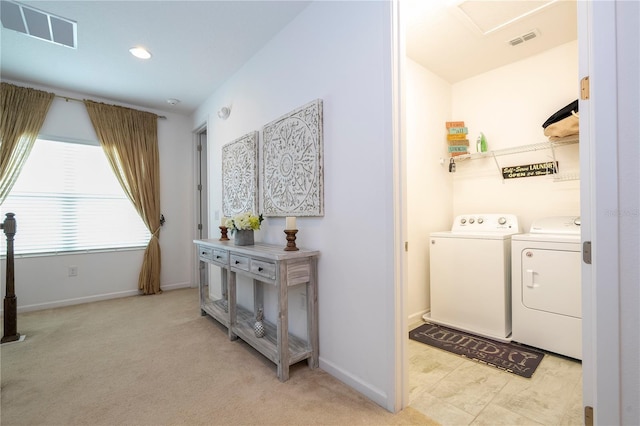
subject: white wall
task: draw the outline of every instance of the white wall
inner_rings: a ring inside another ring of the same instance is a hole
[[[408,319],[410,324],[420,321],[422,316],[430,308],[429,275],[429,233],[449,229],[453,210],[453,177],[448,171],[448,163],[440,164],[438,159],[447,157],[447,146],[444,140],[445,122],[451,119],[452,96],[450,84],[411,59],[406,57],[405,73],[406,95],[407,187],[408,249]]]
[[[452,88],[453,98],[452,119],[465,121],[469,131],[470,149],[475,153],[475,140],[481,131],[488,139],[489,150],[507,148],[547,141],[543,133],[542,125],[550,115],[579,97],[577,42],[570,42],[532,57],[482,74],[455,84]],[[454,215],[482,212],[491,213],[512,213],[518,216],[522,230],[527,231],[533,220],[540,217],[560,215],[579,215],[579,180],[555,182],[549,177],[535,177],[503,180],[492,158],[459,163],[454,178]],[[500,167],[520,165],[550,161],[553,157],[550,149],[536,152],[498,157]],[[579,173],[578,144],[557,149],[556,154],[560,172]]]
[[[193,127],[207,119],[210,153],[211,223],[219,223],[215,216],[221,209],[220,154],[223,145],[251,131],[261,131],[263,125],[318,97],[324,101],[324,179],[325,217],[298,218],[298,246],[319,249],[319,291],[320,367],[389,409],[394,409],[394,317],[400,314],[393,312],[394,285],[393,252],[392,166],[391,91],[390,4],[383,2],[315,2],[306,9],[205,102],[193,116]],[[267,218],[256,235],[257,240],[284,245],[284,218]],[[231,115],[225,122],[217,118],[216,111],[228,104],[232,105]]]
[[[144,250],[125,250],[79,254],[64,254],[51,256],[15,257],[15,289],[19,312],[55,307],[138,294],[137,283]],[[184,116],[156,111],[152,111],[168,118],[158,120],[158,136],[160,163],[161,210],[167,220],[160,234],[162,258],[161,287],[164,290],[193,286],[192,268],[193,258],[192,240],[193,230],[192,162],[190,121]],[[83,103],[54,98],[40,134],[44,136],[64,138],[81,141],[98,141]],[[52,88],[16,82],[10,82],[17,85],[31,87],[82,100],[85,96]],[[4,296],[6,276],[4,272],[5,258],[0,262],[2,290]],[[68,278],[68,268],[71,264],[78,267],[78,276]],[[18,229],[15,239],[20,238],[20,217],[16,216]],[[108,100],[91,98],[99,101],[114,103]]]

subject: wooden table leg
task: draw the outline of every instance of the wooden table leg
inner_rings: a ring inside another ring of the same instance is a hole
[[[278,353],[280,354],[278,366],[278,379],[283,382],[289,379],[289,365],[290,359],[288,333],[288,296],[287,275],[287,268],[285,262],[279,266],[280,276],[278,287],[278,306],[277,329],[277,339]]]
[[[233,328],[234,329],[237,323],[236,295],[236,273],[232,271],[227,272],[228,282],[227,281],[228,302],[229,326],[228,331],[230,340],[236,340],[238,336],[233,333]]]
[[[319,365],[319,344],[318,321],[318,304],[317,281],[317,264],[316,259],[310,259],[310,281],[306,284],[307,294],[307,328],[308,342],[310,346],[311,356],[307,361],[309,368],[317,368]]]

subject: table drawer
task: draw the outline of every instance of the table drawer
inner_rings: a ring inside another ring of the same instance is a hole
[[[211,248],[202,246],[198,246],[198,251],[200,260],[207,262],[209,262],[213,260],[213,253],[215,251]]]
[[[275,279],[276,273],[276,268],[274,263],[266,262],[252,259],[250,266],[250,272],[254,274],[259,275],[271,279]]]
[[[240,269],[245,271],[249,271],[249,258],[242,256],[231,254],[230,257],[230,267]]]
[[[214,262],[219,263],[225,265],[228,263],[229,255],[228,251],[222,250],[214,249],[212,258]]]

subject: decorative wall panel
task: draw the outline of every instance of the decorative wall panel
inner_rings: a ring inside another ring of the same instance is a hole
[[[251,212],[258,213],[258,169],[257,164],[258,150],[257,146],[258,131],[247,134],[227,144],[222,147],[222,178],[223,216],[230,217],[245,212]]]
[[[264,126],[263,130],[261,182],[261,205],[264,216],[324,216],[323,159],[322,100],[318,99],[291,112]]]

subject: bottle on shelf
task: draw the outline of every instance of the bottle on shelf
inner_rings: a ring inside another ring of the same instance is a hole
[[[481,132],[477,139],[476,146],[477,153],[478,152],[487,152],[488,149],[485,135]]]

